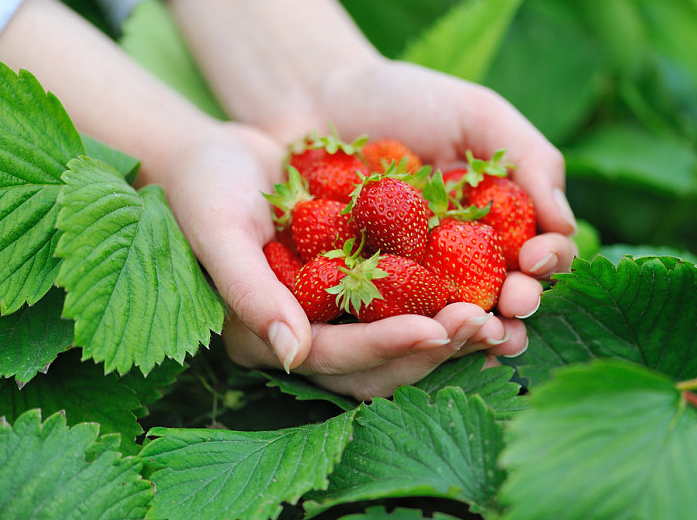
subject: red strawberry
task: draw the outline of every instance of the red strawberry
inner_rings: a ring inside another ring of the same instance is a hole
[[[350,269],[337,287],[329,291],[339,295],[341,308],[350,312],[362,322],[370,322],[389,317],[404,314],[416,314],[432,317],[447,304],[447,287],[440,278],[418,263],[407,258],[388,254],[382,255],[377,254],[368,259],[360,262]]]
[[[327,290],[338,285],[340,281],[346,274],[338,269],[346,266],[345,260],[341,258],[329,258],[325,256],[317,256],[302,267],[297,275],[295,284],[293,288],[293,293],[311,322],[328,322],[340,316],[342,312],[336,301],[336,296],[330,294]]]
[[[370,250],[402,256],[418,261],[422,258],[425,249],[428,231],[428,221],[424,202],[419,192],[404,181],[393,177],[382,177],[378,175],[367,178],[355,195],[355,202],[349,206],[358,232],[365,232],[366,245]]]
[[[410,172],[414,172],[421,168],[422,162],[420,157],[402,142],[396,139],[386,138],[367,142],[361,152],[364,160],[367,165],[370,172],[375,172],[382,173],[393,161],[398,164],[405,159],[405,171]]]
[[[281,242],[277,241],[271,241],[264,246],[263,252],[272,270],[276,275],[278,279],[292,292],[296,277],[303,263],[299,256],[291,249]]]
[[[288,162],[289,165],[297,169],[302,176],[307,179],[310,171],[315,164],[329,152],[322,148],[306,148],[301,151],[293,152],[289,155]]]
[[[291,227],[294,242],[300,256],[306,262],[320,254],[343,246],[348,239],[359,237],[350,214],[342,214],[345,204],[333,200],[315,199],[298,203],[293,210]]]
[[[329,199],[347,203],[351,199],[351,195],[357,184],[362,183],[362,178],[368,174],[368,170],[364,163],[355,155],[351,155],[339,150],[332,154],[328,153],[317,159],[306,175],[309,185],[309,191],[315,198]]]
[[[426,250],[422,263],[426,267],[443,278],[449,285],[449,302],[465,302],[474,303],[488,311],[494,307],[506,274],[504,258],[499,237],[491,227],[476,221],[465,222],[447,218],[430,231]]]
[[[536,219],[534,207],[531,199],[525,190],[507,177],[496,177],[488,175],[483,180],[470,190],[468,197],[469,203],[479,207],[483,207],[491,203],[490,212],[479,220],[493,227],[501,237],[503,252],[506,259],[507,270],[517,270],[519,266],[518,258],[520,250],[524,242],[536,235]]]

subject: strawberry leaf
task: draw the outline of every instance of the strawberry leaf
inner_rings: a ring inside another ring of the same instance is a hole
[[[510,380],[514,373],[514,368],[507,366],[500,366],[483,369],[487,357],[482,353],[473,353],[454,361],[443,364],[419,382],[415,386],[428,393],[433,400],[440,390],[451,386],[461,388],[467,396],[478,395],[494,410],[498,419],[509,419],[517,412],[526,408],[524,402],[519,395],[520,385]]]
[[[31,410],[18,417],[12,426],[0,424],[0,509],[4,520],[20,520],[31,518],[86,520],[134,520],[143,518],[153,494],[153,487],[139,475],[142,465],[138,458],[120,456],[118,437],[113,435],[98,438],[98,424],[85,422],[68,429],[64,416],[59,413],[53,414],[42,423],[39,410]]]
[[[494,496],[505,474],[496,467],[496,459],[503,446],[502,428],[495,419],[493,411],[487,407],[479,396],[466,397],[461,388],[449,387],[438,392],[434,402],[430,402],[428,393],[414,387],[404,386],[397,389],[393,402],[378,397],[369,405],[361,405],[353,435],[353,440],[346,448],[341,461],[330,477],[330,486],[325,494],[314,496],[315,502],[306,502],[306,508],[313,515],[339,504],[363,500],[374,500],[407,496],[428,496],[448,498],[465,502],[480,510],[488,510],[493,507]]]
[[[37,372],[45,372],[58,354],[64,351],[72,344],[74,321],[62,319],[61,315],[65,296],[64,292],[55,288],[49,291],[35,306],[24,306],[12,315],[0,317],[0,377],[14,377],[18,385],[22,386],[36,376]]]
[[[351,434],[354,412],[347,412],[320,424],[274,431],[241,432],[221,430],[153,428],[148,435],[159,437],[145,446],[141,455],[144,460],[158,468],[151,476],[157,492],[147,518],[152,520],[167,519],[172,520],[198,518],[244,518],[249,520],[275,518],[280,514],[283,501],[293,504],[309,490],[326,488],[328,475],[341,456]]]
[[[145,405],[157,398],[159,388],[166,385],[168,381],[161,374],[171,376],[174,366],[158,367],[147,379],[138,374],[129,374],[122,378],[114,374],[104,375],[102,369],[93,363],[81,363],[79,348],[60,355],[52,364],[48,373],[39,375],[20,389],[10,380],[0,380],[0,415],[11,422],[24,412],[38,407],[47,415],[60,411],[64,413],[68,426],[84,422],[99,423],[101,434],[119,433],[121,437],[121,452],[131,455],[137,454],[141,449],[136,443],[136,437],[144,432],[137,421],[136,413],[142,414]]]
[[[551,380],[535,388],[531,395],[530,408],[516,417],[511,423],[512,441],[500,460],[510,473],[501,491],[501,500],[508,509],[505,520],[530,520],[544,518],[559,520],[578,520],[591,518],[599,520],[671,518],[677,520],[692,520],[697,510],[694,487],[697,476],[697,410],[685,402],[671,380],[663,375],[627,361],[606,359],[587,364],[560,369]]]
[[[58,213],[57,196],[62,185],[61,176],[68,161],[84,152],[80,137],[62,106],[55,96],[46,93],[33,75],[23,70],[17,74],[0,62],[0,261],[3,271],[0,281],[0,314],[8,314],[16,311],[25,303],[34,304],[42,298],[54,283],[61,261],[54,255],[59,233],[55,226]]]
[[[636,259],[625,257],[616,266],[601,255],[591,263],[576,258],[571,273],[556,275],[557,284],[543,294],[539,310],[530,318],[525,320],[531,344],[521,361],[525,365],[519,370],[533,385],[549,378],[552,370],[572,363],[587,361],[597,357],[615,357],[634,362],[659,371],[677,379],[697,377],[697,268],[692,264],[669,257],[647,257]]]
[[[365,513],[358,513],[345,516],[341,516],[342,520],[432,520],[456,520],[457,517],[452,516],[442,513],[437,512],[432,515],[428,515],[422,511],[414,509],[408,509],[400,507],[393,510],[388,513],[384,507],[378,506],[374,506],[366,509]]]
[[[121,151],[111,147],[87,135],[83,134],[81,135],[85,150],[85,154],[91,158],[100,160],[120,172],[129,183],[133,184],[136,178],[141,165],[139,160]]]
[[[60,195],[62,206],[57,225],[63,232],[55,252],[64,259],[57,282],[67,290],[64,316],[75,319],[75,343],[83,348],[83,358],[105,363],[105,371],[125,373],[135,364],[145,375],[166,357],[175,358],[181,365],[186,354],[193,354],[200,343],[208,345],[211,330],[220,332],[224,311],[221,302],[206,280],[159,187],[149,186],[136,193],[117,171],[100,161],[81,157],[70,162],[63,178],[66,184]]]
[[[283,393],[294,396],[298,400],[302,401],[315,400],[322,400],[331,402],[343,411],[349,411],[355,409],[358,405],[358,403],[346,397],[334,393],[310,382],[306,378],[293,375],[288,375],[279,371],[254,371],[254,374],[259,374],[268,380],[267,387],[277,387]]]

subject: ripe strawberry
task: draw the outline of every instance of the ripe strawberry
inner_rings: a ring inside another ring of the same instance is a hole
[[[339,295],[341,307],[355,316],[362,322],[370,322],[392,316],[404,314],[416,314],[432,317],[447,304],[447,288],[442,280],[420,264],[407,258],[388,254],[382,255],[377,254],[356,264],[341,281],[339,285],[329,291]]]
[[[405,170],[408,172],[414,172],[421,168],[422,162],[420,157],[402,142],[396,139],[386,138],[370,141],[363,146],[361,153],[366,164],[370,172],[375,172],[382,173],[393,161],[398,164],[405,159]]]
[[[474,303],[488,311],[495,306],[506,274],[504,258],[499,237],[493,228],[479,222],[463,222],[450,218],[446,218],[430,231],[426,250],[422,263],[425,267],[442,277],[449,285],[449,302],[465,302]]]
[[[508,270],[517,270],[519,266],[518,258],[522,244],[536,235],[536,217],[532,200],[525,190],[507,177],[496,177],[488,175],[477,186],[472,187],[468,195],[468,202],[481,208],[491,203],[490,211],[479,220],[493,227],[500,236]]]
[[[336,200],[348,204],[355,186],[362,182],[362,177],[367,176],[368,170],[364,163],[355,155],[351,155],[339,150],[332,154],[328,153],[317,159],[307,173],[310,193],[317,198]]]
[[[393,177],[376,175],[368,177],[359,189],[354,192],[354,202],[348,206],[355,222],[355,227],[359,233],[365,232],[366,245],[370,250],[397,255],[412,259],[418,262],[422,257],[425,249],[428,231],[428,221],[424,201],[419,192],[404,181]]]
[[[367,140],[367,136],[360,136],[351,143],[344,142],[340,138],[334,127],[330,125],[331,134],[323,136],[313,132],[289,147],[289,152],[286,158],[286,164],[295,167],[303,178],[307,180],[310,194],[317,198],[323,198],[348,202],[351,194],[356,184],[361,182],[361,177],[355,172],[360,171],[363,176],[368,174],[367,168],[357,154]]]
[[[296,277],[303,264],[299,256],[291,249],[281,242],[277,241],[270,241],[263,248],[263,252],[272,270],[281,282],[292,292]]]
[[[293,211],[291,228],[295,245],[301,258],[306,262],[320,254],[341,247],[349,238],[359,238],[350,214],[342,214],[346,205],[335,200],[316,199],[308,201],[304,201],[297,204]]]
[[[338,269],[346,266],[345,260],[341,258],[329,258],[325,256],[318,256],[305,264],[298,273],[293,289],[293,293],[305,312],[309,320],[314,323],[327,322],[337,318],[343,313],[337,303],[336,297],[327,290],[338,285],[340,281],[346,274]]]

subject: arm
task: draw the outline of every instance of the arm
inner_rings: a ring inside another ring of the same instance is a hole
[[[56,0],[26,0],[0,37],[0,58],[11,67],[28,69],[49,89],[57,95],[80,130],[141,159],[140,183],[158,183],[164,188],[173,210],[196,255],[207,269],[234,314],[224,331],[235,351],[235,359],[244,364],[293,368],[317,379],[320,384],[359,397],[390,394],[398,384],[415,382],[455,352],[455,348],[474,337],[474,348],[491,337],[502,337],[503,328],[493,320],[486,324],[475,319],[484,312],[472,305],[451,306],[435,320],[417,316],[401,316],[378,323],[341,326],[320,325],[311,327],[293,295],[276,278],[263,256],[262,247],[274,234],[269,208],[261,193],[271,191],[272,183],[280,181],[282,150],[265,135],[245,125],[219,122],[207,117],[128,59],[114,43]]]

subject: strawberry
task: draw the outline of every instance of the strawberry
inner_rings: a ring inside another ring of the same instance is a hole
[[[286,160],[287,164],[296,168],[302,177],[308,181],[309,193],[315,197],[348,202],[355,185],[361,182],[361,178],[357,172],[367,176],[368,170],[358,154],[367,140],[367,136],[360,136],[351,143],[343,142],[333,126],[329,124],[331,131],[331,135],[321,136],[314,132],[304,137],[301,141],[290,146]]]
[[[351,195],[356,185],[361,183],[363,177],[368,174],[368,169],[358,156],[348,154],[339,150],[332,154],[328,153],[317,159],[307,174],[310,193],[317,198],[336,200],[345,203],[349,202]]]
[[[291,225],[293,240],[300,256],[304,261],[308,261],[320,254],[340,247],[349,239],[358,237],[351,215],[342,213],[346,205],[334,200],[316,199],[301,202],[294,207]]]
[[[275,240],[267,243],[263,248],[263,252],[272,270],[277,277],[292,292],[296,277],[303,263],[299,256],[291,249],[283,243]]]
[[[389,254],[382,255],[376,254],[370,258],[359,262],[351,269],[340,269],[347,273],[338,285],[329,291],[337,294],[342,308],[364,322],[370,322],[389,317],[404,314],[415,314],[432,317],[447,304],[447,287],[440,278],[421,265],[410,259]]]
[[[339,317],[342,313],[334,295],[327,290],[338,285],[340,281],[346,274],[338,269],[345,268],[346,264],[344,258],[330,258],[320,255],[306,263],[299,271],[293,289],[293,293],[308,317],[309,321],[314,323],[327,322]]]
[[[481,207],[491,204],[490,210],[480,221],[491,226],[497,231],[501,238],[503,251],[508,270],[517,270],[519,266],[518,258],[520,250],[524,242],[536,235],[536,221],[535,210],[531,199],[525,190],[507,177],[498,177],[487,175],[476,187],[472,187],[467,197],[468,203]]]
[[[428,221],[424,201],[419,192],[405,181],[395,177],[376,175],[370,175],[354,193],[352,202],[346,207],[352,214],[358,233],[365,232],[366,245],[370,250],[397,255],[419,261],[423,255],[425,249],[428,231]]]
[[[361,151],[364,160],[370,172],[374,172],[383,173],[392,162],[399,164],[402,160],[405,160],[405,170],[409,172],[414,172],[421,168],[422,164],[421,158],[402,142],[396,139],[385,138],[367,142]]]
[[[487,311],[495,306],[506,274],[504,258],[499,237],[493,228],[477,221],[463,222],[450,218],[446,218],[430,231],[427,245],[422,264],[445,280],[449,286],[449,302],[464,302],[475,303]]]

